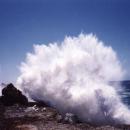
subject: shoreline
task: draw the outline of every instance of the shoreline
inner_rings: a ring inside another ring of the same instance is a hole
[[[0,106],[0,130],[62,130],[102,130],[130,130],[130,125],[102,125],[98,126],[93,124],[78,122],[65,121],[60,118],[62,118],[59,112],[55,109],[51,107],[42,106],[38,106],[34,101],[33,106],[21,106],[17,104],[12,106]]]

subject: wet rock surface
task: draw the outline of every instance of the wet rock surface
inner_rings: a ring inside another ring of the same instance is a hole
[[[14,84],[8,84],[2,91],[2,96],[0,99],[0,130],[130,130],[130,126],[128,125],[120,125],[112,126],[108,125],[102,126],[97,126],[93,124],[83,123],[82,123],[79,121],[77,116],[72,113],[68,113],[62,114],[60,113],[55,109],[47,105],[46,103],[42,102],[28,102],[27,98],[18,90],[12,85]]]
[[[130,126],[123,125],[119,126],[108,126],[110,125],[102,126],[96,126],[85,123],[81,123],[75,121],[77,118],[75,118],[73,114],[67,113],[65,115],[61,115],[56,109],[48,107],[43,107],[45,106],[39,107],[35,105],[31,107],[20,106],[18,105],[14,105],[12,106],[4,107],[4,109],[1,109],[0,114],[1,112],[0,126],[0,130],[130,130]],[[58,120],[58,116],[60,116],[60,121]],[[74,122],[70,121],[68,120],[73,120],[76,122]],[[75,119],[72,119],[73,118]]]

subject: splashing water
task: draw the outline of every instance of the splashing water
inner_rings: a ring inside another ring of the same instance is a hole
[[[31,98],[37,100],[41,100],[49,102],[58,109],[63,112],[72,112],[79,116],[79,118],[86,121],[103,123],[112,121],[124,123],[130,123],[130,112],[126,106],[122,103],[115,87],[109,84],[109,81],[120,80],[123,78],[124,73],[121,66],[116,54],[111,47],[105,46],[103,42],[98,40],[97,37],[92,34],[87,35],[85,34],[81,34],[77,37],[66,37],[62,43],[51,43],[47,45],[34,45],[34,53],[28,53],[27,56],[26,61],[22,63],[20,68],[21,74],[18,78],[17,82],[17,86],[23,91]]]

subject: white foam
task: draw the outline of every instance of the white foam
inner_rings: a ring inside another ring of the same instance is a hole
[[[130,113],[128,109],[121,101],[118,95],[115,87],[109,85],[109,81],[118,80],[122,80],[124,73],[120,63],[114,50],[109,46],[105,46],[103,42],[98,40],[97,37],[92,34],[87,35],[85,34],[81,34],[77,37],[66,37],[63,42],[59,43],[51,43],[47,45],[34,45],[34,53],[28,53],[25,61],[20,65],[21,74],[18,78],[17,83],[18,87],[33,99],[47,101],[60,110],[64,112],[64,111],[76,113],[80,118],[87,121],[99,122],[116,121],[114,122],[130,123]]]

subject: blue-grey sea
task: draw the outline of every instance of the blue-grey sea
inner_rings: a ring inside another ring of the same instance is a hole
[[[122,101],[127,105],[128,105],[129,109],[130,107],[130,81],[123,81],[122,80],[121,85],[122,89],[124,90],[119,93],[121,96]]]

